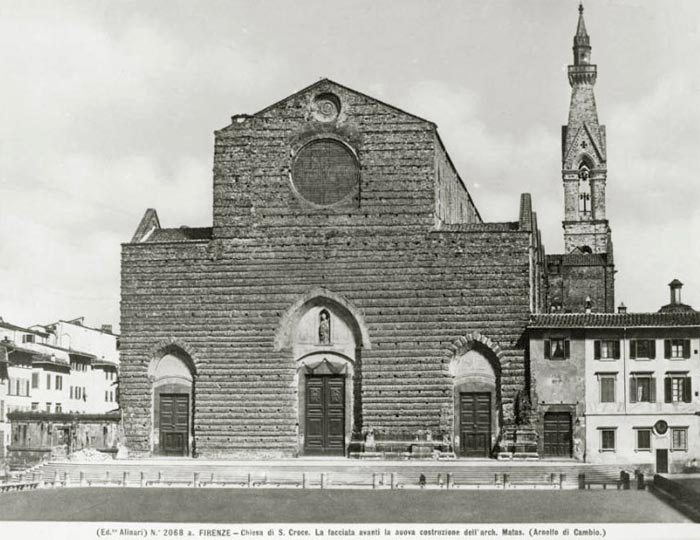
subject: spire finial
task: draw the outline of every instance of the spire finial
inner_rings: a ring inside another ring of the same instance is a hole
[[[582,1],[580,1],[578,9],[579,13],[580,14],[582,15],[584,11],[584,9]]]

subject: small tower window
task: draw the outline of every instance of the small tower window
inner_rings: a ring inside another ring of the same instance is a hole
[[[579,195],[579,213],[583,216],[590,216],[591,212],[591,205],[592,201],[591,197],[590,174],[590,169],[586,164],[582,164],[579,169],[579,187],[578,191]]]

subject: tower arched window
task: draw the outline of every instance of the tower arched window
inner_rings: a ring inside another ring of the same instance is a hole
[[[592,203],[590,175],[590,169],[586,163],[582,163],[579,169],[578,175],[579,181],[578,189],[579,209],[579,214],[582,216],[591,216]]]

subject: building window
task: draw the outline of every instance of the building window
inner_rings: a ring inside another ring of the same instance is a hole
[[[595,340],[594,345],[594,355],[595,359],[620,359],[620,340]]]
[[[664,380],[664,401],[667,403],[674,403],[683,402],[690,403],[692,400],[692,393],[691,378],[686,374],[668,374]]]
[[[39,405],[39,403],[37,402],[32,402],[31,405],[31,411],[38,411]]]
[[[671,428],[672,442],[672,450],[677,451],[687,451],[687,428]]]
[[[324,139],[310,142],[299,150],[292,166],[292,181],[297,192],[306,200],[319,205],[331,205],[350,197],[357,192],[359,184],[360,170],[358,163],[350,150],[341,142],[331,139]]]
[[[605,451],[614,452],[616,449],[616,428],[600,428],[601,446],[600,445],[601,451]]]
[[[644,374],[639,374],[630,376],[630,403],[641,402],[656,402],[656,379],[650,375]]]
[[[46,402],[46,412],[49,413],[51,412],[51,402]]]
[[[636,451],[651,451],[651,428],[636,428]]]
[[[664,341],[664,346],[665,358],[670,359],[686,359],[690,358],[690,339],[668,339]]]
[[[72,386],[70,386],[69,393],[70,399],[73,399],[74,397],[74,387]]]
[[[570,341],[564,338],[553,338],[544,340],[544,355],[546,359],[559,360],[569,359],[570,355]]]
[[[81,387],[75,387],[74,390],[74,398],[76,399],[80,399],[81,397]]]
[[[35,343],[35,336],[32,334],[26,334],[22,336],[22,342],[25,343]]]
[[[39,374],[37,373],[32,373],[32,382],[31,384],[32,388],[38,388],[39,386]]]
[[[46,389],[49,390],[51,389],[51,374],[46,373]]]
[[[656,347],[655,340],[643,339],[637,340],[630,340],[630,359],[652,359],[656,358]]]
[[[61,413],[62,411],[62,405],[60,403],[56,403],[55,408],[55,412],[57,413]]]
[[[62,376],[60,375],[56,375],[55,385],[55,389],[58,390],[62,390]]]
[[[615,402],[615,391],[616,375],[611,374],[607,375],[599,375],[600,395],[600,403],[611,403]]]

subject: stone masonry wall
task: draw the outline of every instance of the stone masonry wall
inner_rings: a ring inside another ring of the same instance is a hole
[[[450,344],[470,332],[481,332],[503,349],[501,381],[505,416],[511,415],[513,398],[525,382],[523,333],[529,317],[531,230],[522,230],[518,223],[466,224],[449,231],[435,231],[435,126],[329,82],[322,83],[216,134],[213,239],[122,245],[121,398],[128,447],[134,454],[150,452],[152,396],[147,372],[150,361],[167,342],[180,345],[192,356],[196,369],[194,388],[194,431],[196,452],[203,456],[265,455],[294,455],[298,449],[298,398],[294,378],[297,366],[290,349],[277,349],[274,341],[286,313],[311,290],[322,288],[342,297],[362,316],[370,343],[363,343],[360,362],[363,425],[380,431],[438,429],[445,406],[452,408],[452,382],[447,372]],[[320,136],[335,136],[353,147],[362,166],[359,200],[351,204],[320,208],[308,204],[291,189],[289,173],[293,153],[300,143]],[[341,117],[332,125],[315,122],[307,110],[315,92],[332,90],[342,99]]]

